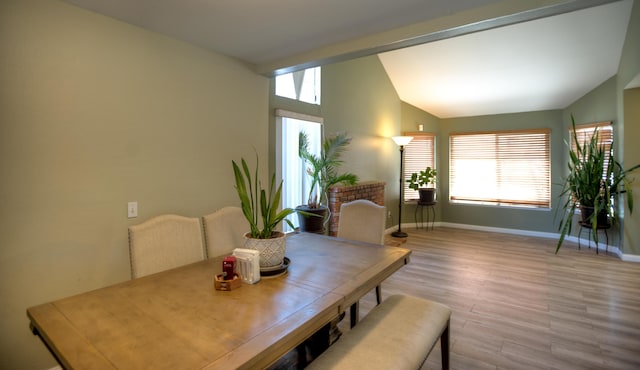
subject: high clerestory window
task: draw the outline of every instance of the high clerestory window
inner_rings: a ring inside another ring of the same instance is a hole
[[[276,76],[275,83],[275,91],[276,95],[313,104],[320,105],[321,91],[321,66]]]
[[[505,206],[518,206],[544,208],[550,208],[550,130],[546,129],[472,133],[451,133],[450,138],[450,201]]]

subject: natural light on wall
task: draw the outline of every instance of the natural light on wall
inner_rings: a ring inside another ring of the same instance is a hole
[[[276,76],[275,89],[276,95],[313,104],[320,105],[321,89],[320,91],[321,81],[321,67],[317,67]]]

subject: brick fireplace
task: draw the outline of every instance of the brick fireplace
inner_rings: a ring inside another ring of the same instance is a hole
[[[329,189],[329,207],[331,214],[329,224],[329,235],[333,236],[337,235],[340,214],[339,210],[342,204],[359,199],[366,199],[384,207],[384,200],[385,182],[377,181],[369,181],[367,182],[363,182],[350,186],[334,186]]]

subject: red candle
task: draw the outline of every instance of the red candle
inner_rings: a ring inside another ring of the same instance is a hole
[[[234,278],[235,270],[235,264],[236,260],[235,256],[228,256],[223,259],[222,267],[223,273],[223,279],[226,280],[230,280]]]

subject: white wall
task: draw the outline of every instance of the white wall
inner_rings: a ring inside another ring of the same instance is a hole
[[[55,366],[55,362],[38,338],[30,334],[26,312],[27,307],[129,279],[130,273],[126,227],[162,213],[175,213],[197,217],[226,205],[237,204],[232,175],[231,160],[244,156],[253,162],[254,148],[263,159],[263,170],[268,166],[268,80],[232,59],[53,0],[4,0],[0,5],[0,221],[0,369],[43,369]],[[127,220],[126,205],[128,201],[139,201],[139,218]]]

